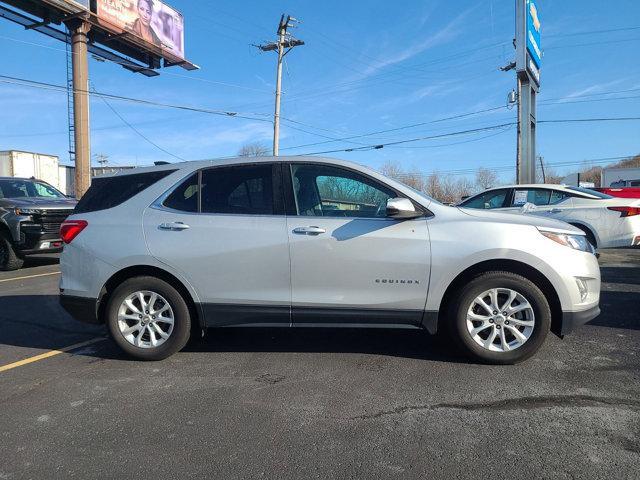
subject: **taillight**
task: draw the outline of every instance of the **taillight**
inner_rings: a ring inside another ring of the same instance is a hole
[[[61,238],[66,244],[70,244],[87,226],[88,222],[84,220],[67,220],[62,223],[60,229],[60,234]]]
[[[608,207],[609,210],[620,212],[622,218],[640,215],[640,207]]]

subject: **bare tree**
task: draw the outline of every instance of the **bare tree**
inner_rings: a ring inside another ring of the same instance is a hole
[[[494,187],[498,182],[498,178],[496,173],[492,170],[482,167],[477,170],[475,181],[476,185],[479,189],[484,190]]]
[[[398,162],[391,161],[387,161],[380,169],[383,174],[415,189],[419,191],[425,191],[425,176],[414,168],[410,171],[405,171]]]
[[[238,156],[245,157],[254,157],[265,156],[270,153],[270,149],[259,142],[254,142],[252,143],[248,143],[244,145],[240,148],[238,152]]]

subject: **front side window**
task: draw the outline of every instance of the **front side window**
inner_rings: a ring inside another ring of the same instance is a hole
[[[273,166],[269,164],[259,164],[227,167],[219,167],[203,170],[201,184],[201,209],[203,213],[243,214],[252,215],[274,215],[273,174]]]
[[[461,204],[462,207],[480,209],[488,209],[503,208],[508,191],[507,189],[500,189],[486,192],[470,199]]]
[[[396,196],[395,192],[381,184],[362,175],[345,169],[324,165],[302,164],[296,164],[291,167],[292,180],[298,216],[316,216],[366,218],[381,218],[386,217],[386,210],[387,200]]]

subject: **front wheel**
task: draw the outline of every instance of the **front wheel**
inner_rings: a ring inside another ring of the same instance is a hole
[[[0,231],[0,271],[11,271],[21,269],[25,260],[16,253],[11,242],[6,234]]]
[[[129,279],[119,286],[110,298],[106,311],[106,322],[112,337],[119,347],[132,356],[144,360],[162,360],[181,350],[189,339],[191,328],[191,321],[189,309],[184,299],[178,291],[166,282],[154,277],[143,276]]]
[[[509,272],[488,272],[477,277],[463,287],[458,296],[451,304],[450,315],[452,337],[465,353],[477,360],[487,363],[498,364],[513,364],[523,361],[535,354],[544,342],[551,325],[551,314],[549,304],[542,291],[531,281],[519,275]]]

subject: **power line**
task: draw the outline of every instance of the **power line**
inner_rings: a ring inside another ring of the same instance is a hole
[[[565,33],[544,35],[547,37],[552,38],[556,38],[572,36],[589,35],[626,31],[636,30],[640,29],[640,26],[633,26],[629,27],[625,27],[609,29],[597,30],[584,31]]]
[[[632,121],[636,121],[640,120],[640,117],[611,117],[607,118],[592,118],[570,119],[557,119],[543,120],[539,120],[538,123],[570,123],[593,122],[599,122]]]
[[[105,98],[100,97],[105,104],[119,119],[133,131],[147,142],[159,150],[172,157],[182,161],[186,161],[185,159],[168,151],[154,142],[146,136],[123,117]],[[95,91],[95,87],[91,89]]]
[[[497,129],[509,126],[515,125],[515,122],[511,122],[502,124],[478,128],[446,133],[442,134],[421,137],[384,143],[385,144],[377,144],[354,148],[340,149],[300,154],[298,155],[316,155],[340,152],[348,152],[372,150],[378,150],[388,146],[392,146],[420,141],[436,139],[468,134]]]
[[[265,90],[234,84],[228,82],[216,81],[197,77],[174,73],[163,70],[164,75],[187,79],[195,81],[223,86],[233,88],[235,88],[267,94],[271,94],[272,92]],[[75,55],[75,53],[66,51],[66,50],[38,43],[31,42],[0,35],[0,39],[8,40],[14,42],[61,52],[67,54]],[[119,62],[112,59],[100,58],[99,63],[104,61],[123,66],[129,66],[129,64],[124,62]]]
[[[287,147],[281,150],[286,150],[320,145],[330,143],[337,141],[343,141],[372,136],[404,130],[441,122],[464,118],[475,115],[500,110],[508,107],[505,105],[481,110],[442,118],[425,122],[422,122],[388,129],[371,132],[363,134],[350,136],[323,142],[319,142]]]

